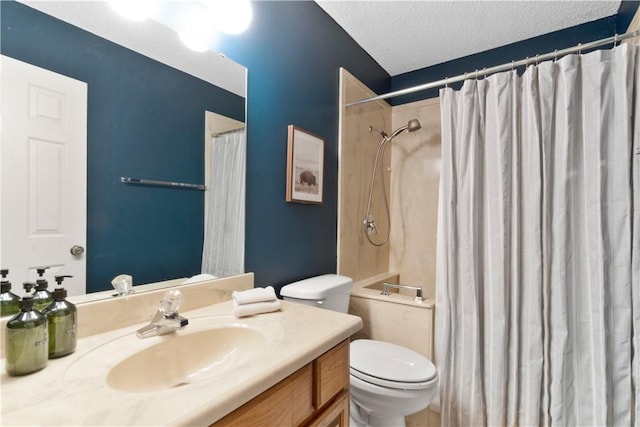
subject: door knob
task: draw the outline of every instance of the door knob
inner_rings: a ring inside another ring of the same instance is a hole
[[[79,256],[83,254],[85,250],[84,247],[83,247],[79,245],[75,245],[70,248],[70,253],[75,256]]]

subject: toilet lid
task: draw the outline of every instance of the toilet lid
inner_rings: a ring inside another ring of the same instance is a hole
[[[364,380],[377,378],[387,383],[426,383],[436,378],[436,367],[425,357],[416,352],[395,344],[379,341],[362,339],[351,342],[350,347],[350,367],[353,374]]]

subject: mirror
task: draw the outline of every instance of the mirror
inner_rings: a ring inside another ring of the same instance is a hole
[[[125,21],[103,1],[24,2],[1,2],[2,55],[84,82],[87,88],[86,157],[86,242],[68,242],[67,258],[80,256],[86,260],[86,292],[112,291],[110,280],[120,274],[131,274],[135,285],[153,283],[189,277],[200,273],[204,237],[205,191],[154,186],[131,185],[122,182],[122,177],[128,177],[197,184],[205,183],[205,143],[211,135],[226,131],[210,127],[206,118],[208,112],[235,122],[244,122],[246,113],[246,68],[214,52],[192,52],[182,45],[167,18],[170,14],[142,22]],[[36,274],[32,263],[27,269],[13,268],[10,261],[20,257],[4,242],[0,250],[0,265],[9,269],[14,293],[22,295],[22,281],[35,281]],[[58,262],[42,262],[52,266],[46,273],[50,289],[54,287],[53,275],[68,273]],[[7,187],[17,183],[3,178],[0,202],[4,208],[15,201],[5,197]],[[13,225],[3,212],[1,231],[3,235]],[[81,246],[85,252],[73,255],[70,247]],[[41,212],[46,212],[52,193],[47,191],[48,197]],[[63,284],[70,290],[74,285],[73,278]],[[74,211],[74,206],[64,206],[61,212]],[[3,162],[7,161],[6,153],[0,153]],[[75,283],[76,287],[85,288],[85,283]]]

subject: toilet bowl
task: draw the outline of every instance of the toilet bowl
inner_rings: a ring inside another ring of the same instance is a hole
[[[361,339],[350,343],[350,405],[351,427],[386,427],[405,426],[404,417],[426,408],[431,402],[437,391],[438,377],[435,367],[427,358],[409,349],[395,344],[375,340]],[[299,281],[282,287],[281,294],[285,300],[347,313],[352,280],[345,276],[328,274]]]
[[[353,426],[405,426],[404,417],[422,410],[430,404],[437,390],[438,378],[435,366],[425,357],[404,347],[390,343],[372,340],[354,340],[350,345],[350,380],[352,407],[351,416]]]

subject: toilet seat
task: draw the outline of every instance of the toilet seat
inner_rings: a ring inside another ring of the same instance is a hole
[[[372,376],[361,372],[351,368],[350,371],[350,375],[368,383],[375,385],[392,389],[405,390],[417,390],[429,387],[436,379],[435,377],[427,381],[421,382],[402,382],[389,380]]]
[[[428,387],[437,377],[435,366],[426,358],[418,353],[401,346],[390,343],[373,340],[355,340],[350,345],[350,374],[362,380],[377,385],[397,389],[419,389]]]

